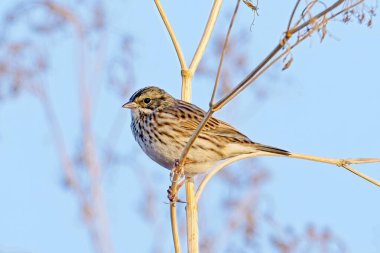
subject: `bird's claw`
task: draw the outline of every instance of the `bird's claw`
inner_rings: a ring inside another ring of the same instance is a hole
[[[176,175],[178,175],[178,178],[182,178],[184,175],[184,166],[180,166],[179,160],[177,159],[176,159],[173,167],[170,172],[170,178],[173,183],[174,177]]]
[[[186,202],[178,198],[178,187],[175,187],[175,191],[172,187],[173,186],[169,186],[168,191],[167,189],[168,196],[168,200],[169,198],[170,203],[175,203],[177,202],[182,203],[186,203]]]
[[[172,186],[169,186],[168,191],[167,189],[168,196],[167,196],[170,202],[173,203],[171,202],[176,202],[177,196],[176,197],[177,193],[177,192],[172,189]]]

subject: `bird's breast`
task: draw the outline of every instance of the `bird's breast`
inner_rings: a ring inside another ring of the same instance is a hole
[[[169,125],[163,126],[158,126],[156,122],[153,121],[153,117],[141,118],[132,120],[131,128],[135,138],[139,145],[148,156],[153,160],[158,163],[162,166],[166,168],[171,169],[175,161],[179,156],[183,146],[183,142],[181,146],[179,141],[173,141],[174,136],[173,135]]]

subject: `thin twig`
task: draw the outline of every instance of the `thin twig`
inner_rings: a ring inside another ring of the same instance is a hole
[[[301,0],[297,0],[297,2],[295,6],[294,7],[289,20],[287,28],[287,31],[289,31],[291,26],[292,21],[298,7]]]
[[[350,164],[355,164],[376,163],[380,162],[380,158],[369,158],[347,159],[337,159],[315,156],[293,153],[292,152],[290,156],[286,156],[278,154],[263,152],[256,152],[258,153],[247,154],[243,154],[226,160],[214,167],[203,179],[197,191],[196,196],[196,201],[200,201],[199,200],[206,186],[211,179],[213,177],[224,168],[233,163],[244,159],[262,156],[276,156],[293,158],[318,162],[336,165],[344,168],[364,179],[379,187],[380,187],[380,182],[379,182],[356,170],[348,166]]]
[[[204,54],[205,49],[208,43],[221,7],[222,0],[215,0],[207,23],[204,32],[189,68],[190,69],[182,69],[181,73],[182,75],[182,98],[184,101],[191,102],[191,84],[192,78],[198,66],[200,61]],[[192,178],[187,181],[186,186],[186,195],[187,205],[186,209],[187,219],[187,238],[188,252],[198,253],[199,249],[199,243],[198,239],[199,235],[198,230],[198,210],[197,203],[195,200],[195,190],[194,181]],[[177,188],[178,172],[176,169],[174,174],[175,182],[171,185],[175,185]],[[184,165],[185,156],[180,161],[179,166],[180,172]],[[178,190],[175,188],[171,188],[175,191]],[[204,122],[204,125],[207,121],[207,118]],[[190,143],[189,147],[192,145]]]
[[[181,67],[182,70],[186,70],[187,69],[187,65],[184,57],[179,43],[169,21],[161,4],[160,0],[154,0],[154,1],[162,19],[170,36],[177,54]]]
[[[360,177],[377,186],[380,187],[380,183],[377,181],[362,173],[358,171],[347,165],[343,164],[340,166],[355,174]]]
[[[360,0],[354,4],[351,5],[345,8],[329,17],[328,20],[330,20],[343,13],[344,13],[353,8],[364,2],[366,0]]]
[[[215,104],[213,109],[216,111],[221,109],[221,108],[235,97],[242,91],[247,87],[256,79],[256,75],[283,47],[282,43],[280,42],[269,54],[249,75],[242,81],[228,94],[221,99]]]
[[[176,207],[176,202],[174,201],[173,200],[170,204],[170,211],[171,223],[172,233],[174,245],[175,253],[181,253],[181,249],[179,237],[178,225]]]
[[[303,10],[300,17],[297,22],[293,25],[293,27],[297,27],[305,18],[307,14],[308,15],[309,13],[309,17],[310,19],[310,12],[314,6],[318,1],[319,0],[315,0],[307,4],[305,8]],[[288,29],[287,31],[289,31]]]
[[[209,18],[207,23],[203,34],[197,49],[192,61],[190,65],[189,70],[192,74],[194,74],[198,66],[200,61],[204,54],[204,52],[208,43],[213,30],[214,29],[216,20],[219,14],[220,8],[221,8],[222,0],[215,0],[210,13]]]
[[[342,4],[346,0],[339,0],[333,4],[329,7],[322,11],[318,14],[314,16],[300,25],[290,30],[291,33],[293,34],[299,31],[317,20],[333,10]],[[351,4],[350,8],[354,7]]]
[[[185,159],[189,152],[196,139],[199,135],[201,131],[206,124],[208,120],[212,115],[214,113],[211,108],[210,109],[206,114],[204,118],[203,118],[201,122],[198,126],[189,140],[186,144],[184,150],[183,150],[179,159],[180,163],[180,167],[184,166]]]
[[[198,253],[199,251],[199,242],[198,219],[198,207],[197,203],[198,203],[195,198],[195,187],[194,180],[193,178],[189,178],[186,184],[186,204],[187,202],[186,209],[187,230],[188,252],[193,253]]]
[[[275,47],[261,63],[242,80],[233,90],[221,99],[216,103],[213,109],[215,111],[219,110],[226,104],[235,97],[252,83],[252,81],[256,79],[255,76],[282,48],[285,43],[291,38],[293,34],[299,31],[303,28],[310,24],[334,9],[344,2],[344,0],[339,0],[332,5],[328,8],[322,11],[318,14],[314,16],[300,25],[296,27],[291,29],[287,32],[282,40]]]
[[[225,37],[224,43],[222,51],[218,68],[216,76],[213,90],[212,95],[210,101],[210,107],[212,107],[214,100],[216,92],[218,85],[222,67],[224,61],[224,57],[226,52],[226,50],[228,47],[228,45],[230,34],[232,30],[236,16],[237,13],[239,8],[240,2],[240,0],[237,0],[237,1],[234,12],[231,19],[227,33]]]
[[[177,216],[176,203],[176,198],[170,202],[170,210],[171,224],[173,241],[174,245],[175,253],[179,253],[181,252],[181,248],[180,244],[178,226]],[[173,168],[174,174],[172,179],[171,190],[175,192],[173,192],[174,196],[177,194],[177,189],[179,177],[180,175],[176,171],[177,168]]]
[[[207,184],[215,174],[216,174],[221,170],[231,164],[237,161],[249,158],[252,158],[257,156],[257,154],[241,154],[243,155],[236,156],[225,160],[212,169],[203,179],[197,190],[196,195],[196,201],[198,202],[203,191]]]

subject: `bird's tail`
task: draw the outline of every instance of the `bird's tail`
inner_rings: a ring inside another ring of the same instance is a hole
[[[257,143],[254,143],[255,148],[260,151],[271,153],[287,156],[289,156],[291,153],[288,151],[274,147],[269,146]]]

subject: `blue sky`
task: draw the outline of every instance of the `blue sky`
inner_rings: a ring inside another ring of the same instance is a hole
[[[347,25],[340,22],[332,22],[328,27],[332,34],[320,45],[318,37],[305,42],[293,52],[294,61],[290,69],[282,72],[280,64],[260,78],[253,88],[249,89],[215,116],[228,121],[255,141],[301,153],[340,158],[361,157],[380,157],[380,81],[379,18],[375,17],[372,29],[355,23]],[[0,210],[0,252],[46,253],[51,252],[92,252],[92,247],[75,199],[63,186],[62,175],[46,121],[38,101],[30,95],[24,93],[16,99],[0,103],[0,198],[2,202]],[[300,233],[309,223],[332,230],[346,245],[350,252],[379,252],[380,220],[380,189],[340,168],[323,164],[280,158],[262,158],[260,162],[270,169],[271,179],[263,189],[272,208],[271,213],[285,226],[290,226]],[[165,194],[168,183],[167,171],[150,161],[138,148],[129,130],[129,112],[120,112],[120,106],[128,99],[115,96],[103,85],[98,94],[93,125],[99,142],[106,142],[108,130],[114,117],[118,115],[126,120],[121,137],[115,145],[118,152],[136,157],[135,161],[115,166],[105,173],[103,183],[116,252],[147,252],[160,224],[168,224],[160,234],[168,250],[171,246],[168,211]],[[126,34],[133,36],[134,45],[135,89],[154,84],[162,87],[178,98],[180,94],[180,77],[178,59],[152,1],[115,1],[104,6],[111,15],[107,19],[107,57],[118,47],[118,38]],[[71,152],[75,151],[79,131],[77,105],[76,84],[75,39],[69,30],[49,40],[40,43],[50,49],[52,61],[45,80],[50,92]],[[249,58],[248,66],[253,66],[268,53],[281,37],[291,9],[286,3],[271,3],[262,1],[251,33],[252,13],[246,8],[241,8],[234,32],[245,32],[250,41],[242,47]],[[211,5],[199,0],[191,4],[184,1],[163,1],[164,6],[176,32],[188,63],[202,34],[201,30]],[[139,184],[135,169],[142,169],[159,197],[155,202],[158,219],[153,227],[146,226],[139,215]],[[193,101],[206,110],[213,80],[195,77]],[[380,180],[380,164],[354,166],[361,171]],[[216,30],[225,30],[227,22],[224,18],[230,11],[231,5],[225,1]],[[100,84],[107,83],[105,72],[94,73],[94,80]],[[253,94],[260,90],[267,90],[267,97],[264,101]],[[23,36],[23,28],[13,29],[14,36]],[[5,1],[0,10],[2,14],[13,1]],[[270,245],[263,244],[263,252],[274,252]],[[210,188],[211,198],[215,193],[217,181]],[[238,116],[231,116],[230,111],[239,108]],[[236,82],[243,77],[244,73],[237,73]]]

